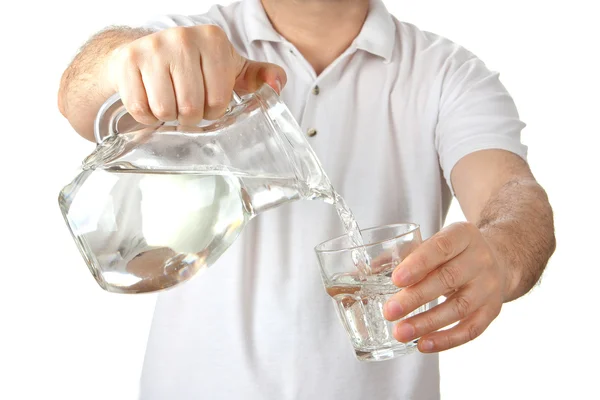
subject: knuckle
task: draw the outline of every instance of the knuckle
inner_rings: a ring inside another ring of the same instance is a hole
[[[144,38],[144,39],[141,45],[145,51],[154,52],[152,53],[159,51],[162,45],[161,35],[151,35]]]
[[[495,295],[499,292],[501,287],[500,282],[496,279],[488,279],[483,283],[483,287],[484,287],[486,291],[485,293],[489,296]]]
[[[456,314],[458,315],[459,319],[462,319],[466,317],[470,314],[471,307],[470,300],[468,299],[464,296],[456,296],[454,299],[453,303],[453,307]]]
[[[455,347],[459,344],[456,341],[455,337],[451,334],[450,333],[446,335],[444,335],[445,348],[448,349],[450,349]]]
[[[171,108],[166,105],[162,103],[160,103],[152,107],[152,111],[155,116],[159,119],[163,121],[171,121],[176,119],[176,113]]]
[[[470,341],[474,340],[476,338],[481,335],[482,331],[482,329],[476,324],[469,324],[467,329],[468,335],[467,339]]]
[[[447,257],[451,256],[452,255],[454,250],[454,246],[450,238],[446,235],[438,235],[438,236],[434,238],[434,244],[435,244],[438,251],[442,256]]]
[[[215,25],[210,25],[206,24],[208,25],[203,25],[198,27],[199,31],[203,37],[214,39],[226,39],[226,36],[224,32],[219,26]]]
[[[178,107],[178,112],[179,116],[186,118],[190,118],[201,117],[203,113],[203,108],[200,106],[192,103],[186,102],[184,103]]]
[[[494,260],[495,260],[491,252],[492,251],[484,251],[480,253],[479,257],[479,261],[480,265],[485,266],[490,266],[494,264]]]
[[[423,314],[423,330],[428,332],[436,329],[438,324],[438,322],[436,318],[433,314],[433,313],[428,312],[428,313]]]
[[[210,53],[217,54],[226,54],[230,53],[232,47],[227,37],[223,34],[224,35],[214,35],[208,40],[206,42],[210,49]],[[221,60],[215,60],[218,61],[223,61]]]
[[[138,59],[139,55],[139,53],[136,47],[132,45],[127,45],[129,46],[125,46],[118,50],[118,54],[117,59],[120,58],[122,62],[127,63],[136,63]]]
[[[235,57],[237,53],[226,34],[220,27],[208,25],[201,31],[200,38],[200,42],[202,49],[202,56],[210,58],[211,62],[214,63],[217,68],[222,69],[232,68],[236,66],[235,63],[240,57]]]
[[[192,33],[190,29],[186,27],[174,27],[166,31],[170,40],[174,41],[178,43],[185,43],[189,41],[191,39]]]
[[[128,112],[135,118],[141,118],[148,117],[150,116],[150,112],[149,108],[146,103],[141,102],[137,101],[129,104],[127,107]]]
[[[447,265],[439,269],[437,276],[442,285],[446,291],[452,291],[456,289],[459,285],[460,281],[460,272],[457,267],[453,266]]]
[[[409,293],[408,299],[409,297],[409,306],[412,307],[416,307],[420,305],[424,302],[424,295],[422,289],[417,286],[414,286],[409,289],[405,290]]]

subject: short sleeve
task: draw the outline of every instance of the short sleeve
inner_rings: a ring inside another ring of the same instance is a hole
[[[447,62],[443,80],[439,105],[438,121],[435,134],[435,143],[444,177],[452,193],[451,175],[452,169],[461,158],[473,152],[489,149],[500,149],[510,151],[526,160],[527,148],[521,141],[521,132],[525,125],[520,119],[514,101],[499,79],[499,74],[488,69],[483,62],[463,48],[458,48]]]

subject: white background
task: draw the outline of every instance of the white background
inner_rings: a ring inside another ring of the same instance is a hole
[[[57,204],[58,191],[71,179],[82,159],[93,150],[93,145],[78,137],[56,109],[56,97],[60,76],[78,47],[93,33],[109,24],[135,23],[155,14],[172,13],[192,14],[203,12],[212,1],[173,0],[35,1],[4,3],[0,8],[1,73],[0,192],[0,399],[135,399],[154,300],[153,295],[127,296],[104,293],[92,279],[68,233]],[[530,149],[529,158],[532,169],[549,194],[555,212],[558,246],[540,286],[527,296],[505,306],[501,315],[477,341],[441,355],[442,399],[600,399],[598,357],[598,310],[595,300],[600,282],[597,183],[600,92],[600,30],[592,0],[547,1],[521,0],[442,0],[386,1],[387,6],[398,18],[452,39],[473,51],[495,70],[514,97],[525,122],[524,140]],[[447,222],[463,218],[455,202]]]

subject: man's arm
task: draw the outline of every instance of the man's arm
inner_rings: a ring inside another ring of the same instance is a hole
[[[449,225],[422,243],[398,265],[392,276],[394,284],[403,288],[386,303],[385,316],[390,321],[398,320],[422,305],[444,296],[446,300],[427,311],[401,321],[396,325],[394,337],[403,343],[420,337],[418,347],[423,352],[438,352],[461,345],[479,336],[499,314],[503,304],[527,293],[539,278],[555,246],[552,211],[543,190],[536,182],[524,159],[528,149],[521,143],[521,132],[525,125],[520,118],[513,99],[499,79],[499,74],[488,69],[482,61],[464,48],[452,46],[453,50],[440,70],[438,119],[434,136],[434,141],[445,180],[453,188],[468,221]],[[443,329],[456,322],[454,327]]]
[[[430,310],[401,321],[395,326],[394,337],[405,343],[419,337],[419,350],[423,352],[443,351],[463,344],[478,337],[499,314],[503,303],[510,301],[528,292],[539,278],[555,246],[552,211],[545,193],[533,177],[526,163],[519,156],[504,150],[484,150],[471,153],[461,158],[451,172],[453,188],[469,222],[452,224],[425,241],[399,264],[392,276],[393,283],[403,288],[386,303],[384,314],[389,321],[399,320],[420,306],[443,296],[447,300]],[[457,321],[451,329],[440,330]]]
[[[60,111],[69,121],[73,127],[80,135],[89,140],[93,140],[93,121],[102,103],[116,91],[108,75],[108,62],[113,51],[119,47],[151,33],[151,31],[143,29],[135,29],[124,27],[111,27],[93,36],[82,48],[62,75],[58,97],[58,106]]]
[[[473,153],[460,160],[452,171],[451,177],[456,196],[467,219],[476,225],[490,244],[501,267],[509,273],[509,281],[505,301],[511,301],[527,293],[537,282],[555,248],[553,213],[544,189],[537,183],[525,161],[515,154],[500,150],[487,150]]]

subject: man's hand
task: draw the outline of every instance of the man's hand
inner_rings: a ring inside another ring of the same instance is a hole
[[[421,306],[442,296],[447,296],[446,301],[427,311],[400,322],[395,326],[394,335],[398,341],[407,342],[420,337],[418,347],[421,352],[436,352],[446,350],[463,344],[478,337],[499,314],[511,281],[507,269],[501,268],[492,248],[478,228],[473,224],[464,222],[451,225],[431,237],[411,253],[394,271],[392,278],[395,285],[405,288],[392,297],[386,304],[384,311],[385,318],[391,321],[398,320]],[[458,325],[443,331],[438,330],[458,321]]]
[[[216,119],[224,113],[231,99],[234,88],[241,92],[254,92],[262,83],[266,83],[279,92],[286,85],[286,75],[283,69],[277,65],[250,61],[238,54],[222,29],[213,25],[200,25],[188,27],[177,27],[155,32],[143,29],[113,28],[101,32],[88,41],[63,74],[58,97],[59,109],[78,133],[86,139],[94,141],[93,122],[101,105],[112,94],[119,92],[127,111],[141,124],[154,124],[158,120],[166,122],[177,120],[184,125],[194,125],[205,119]]]
[[[108,79],[114,91],[119,93],[128,111],[138,122],[149,125],[161,121],[167,122],[176,120],[185,125],[194,125],[205,119],[216,119],[222,115],[229,105],[234,87],[246,91],[253,91],[262,83],[267,83],[279,92],[286,82],[286,75],[282,68],[273,64],[254,62],[248,60],[238,54],[221,28],[211,25],[171,28],[138,39],[115,49],[110,57],[107,69]]]
[[[404,289],[393,296],[386,305],[384,315],[389,320],[397,320],[424,304],[445,295],[446,301],[430,310],[399,322],[394,333],[397,340],[405,342],[420,337],[418,347],[421,352],[437,352],[461,345],[480,335],[500,312],[502,304],[513,300],[527,293],[539,279],[555,247],[553,214],[545,192],[535,180],[527,164],[519,156],[503,150],[484,150],[469,154],[461,159],[452,171],[452,183],[464,214],[469,222],[457,223],[449,226],[424,242],[406,257],[396,268],[392,276],[394,284]],[[443,331],[438,330],[458,321],[458,325]]]

